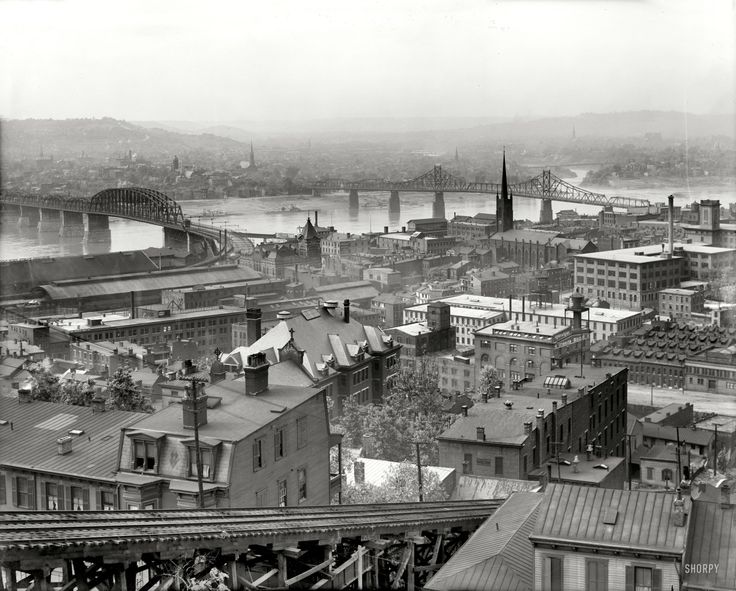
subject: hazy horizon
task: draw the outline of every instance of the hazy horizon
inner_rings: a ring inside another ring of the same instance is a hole
[[[113,5],[85,0],[2,0],[0,10],[0,116],[9,119],[115,118],[130,121],[230,122],[237,121],[271,122],[370,119],[456,119],[525,120],[586,114],[652,110],[707,114],[732,114],[736,103],[736,2],[729,0],[694,3],[688,0],[479,0],[453,5],[436,0],[315,1],[275,0],[266,3],[132,0]]]

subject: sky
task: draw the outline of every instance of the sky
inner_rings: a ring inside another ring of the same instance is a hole
[[[736,0],[244,0],[240,1],[98,0],[0,0],[0,118],[67,118],[108,116],[127,120],[254,121],[368,117],[537,117],[634,110],[672,110],[696,113],[732,113],[736,104]]]

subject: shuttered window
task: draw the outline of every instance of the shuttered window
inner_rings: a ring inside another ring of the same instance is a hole
[[[631,565],[633,566],[626,566],[626,582],[625,591],[662,591],[662,570],[646,566]]]
[[[17,508],[31,509],[35,509],[35,492],[33,479],[20,476],[12,477],[12,491],[13,503]]]
[[[590,560],[586,560],[586,591],[608,591],[608,563],[604,560]]]

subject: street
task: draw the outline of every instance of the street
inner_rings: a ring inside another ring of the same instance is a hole
[[[657,387],[652,388],[646,385],[628,383],[628,403],[650,405],[653,397],[653,406],[661,407],[671,403],[678,403],[689,402],[693,403],[695,411],[704,412],[712,412],[727,415],[736,416],[736,395],[729,395],[687,390],[683,393],[680,389],[661,388]]]

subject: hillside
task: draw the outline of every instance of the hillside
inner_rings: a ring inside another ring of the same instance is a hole
[[[234,156],[247,154],[248,146],[235,140],[206,133],[190,134],[154,128],[147,128],[111,118],[97,119],[78,119],[56,120],[45,119],[5,120],[0,122],[1,142],[3,158],[10,159],[36,157],[43,148],[43,153],[58,158],[78,156],[84,153],[98,158],[103,157],[118,158],[127,154],[129,150],[143,158],[179,155],[210,154]]]

